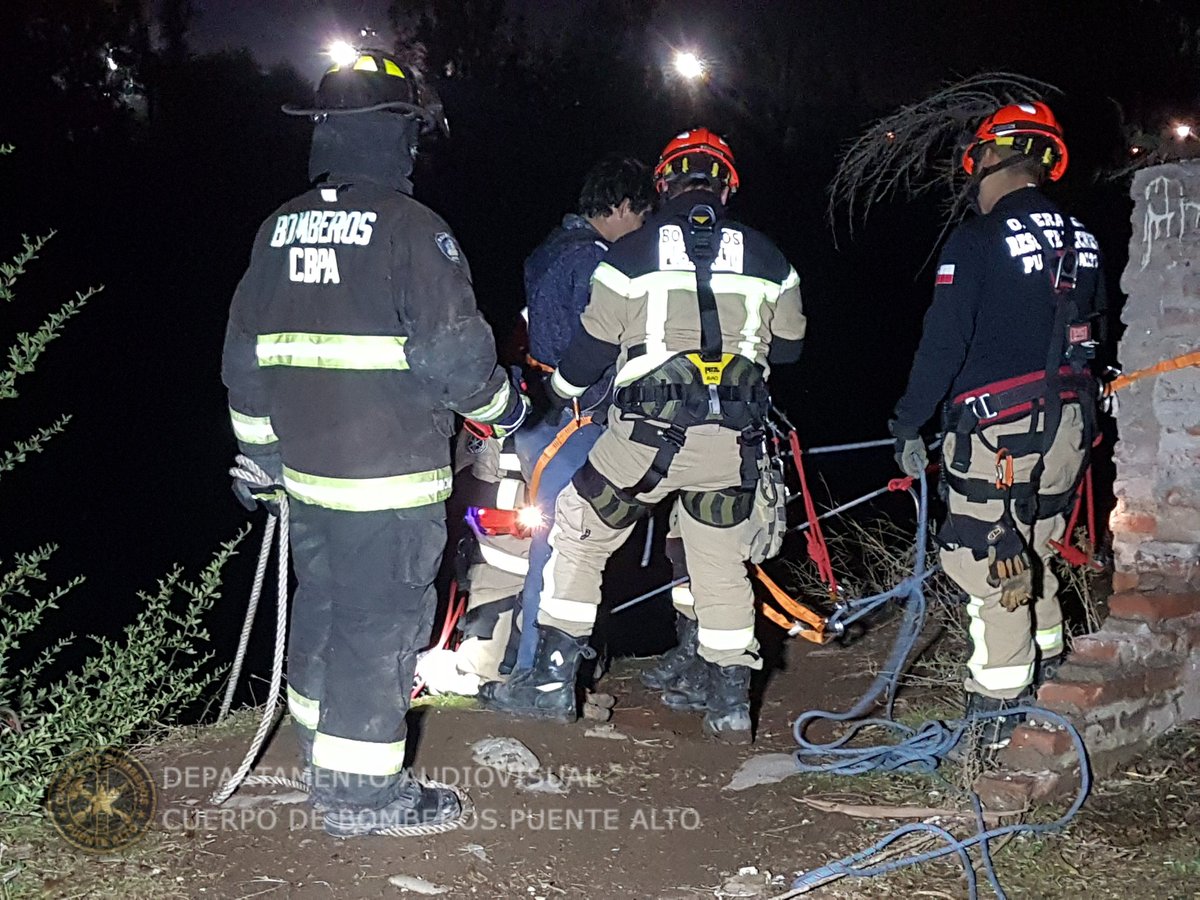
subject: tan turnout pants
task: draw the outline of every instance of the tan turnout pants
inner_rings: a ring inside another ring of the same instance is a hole
[[[1033,523],[1017,523],[1032,553],[1042,561],[1034,572],[1034,601],[1011,612],[1000,606],[1000,588],[988,585],[988,560],[976,560],[970,547],[941,551],[941,563],[947,575],[970,596],[967,605],[972,652],[967,662],[966,689],[996,699],[1014,699],[1032,683],[1036,658],[1051,659],[1063,651],[1062,613],[1057,594],[1059,583],[1050,564],[1054,552],[1048,542],[1062,539],[1067,525],[1063,513]],[[1061,425],[1046,458],[1039,491],[1040,495],[1061,494],[1076,481],[1085,458],[1083,421],[1079,404],[1069,403],[1063,406]],[[949,495],[949,512],[991,522],[999,520],[1004,513],[1004,501],[972,502],[951,488]],[[968,478],[994,480],[996,475],[995,453],[974,433]],[[983,434],[994,447],[1001,436],[1028,432],[1029,420],[988,427]],[[1038,456],[1031,454],[1014,460],[1014,484],[1027,484]],[[957,435],[948,431],[943,449],[943,460],[953,460]]]
[[[743,665],[761,669],[754,629],[754,600],[745,565],[753,526],[747,521],[724,529],[705,524],[680,509],[677,528],[684,544],[691,583],[688,599],[694,596],[694,614],[699,623],[699,653],[704,659],[722,666]],[[602,572],[609,557],[625,542],[633,526],[617,529],[605,523],[572,483],[558,497],[555,522],[549,536],[552,553],[546,568],[538,622],[577,636],[589,635],[593,627],[601,597]],[[711,424],[688,428],[684,445],[674,457],[666,478],[637,499],[650,507],[676,491],[717,491],[741,485],[741,449],[736,431]],[[588,456],[595,469],[617,487],[627,488],[637,483],[648,470],[656,450],[631,440],[632,422],[622,422],[614,409],[608,430],[601,436]],[[682,592],[673,596],[678,606]]]

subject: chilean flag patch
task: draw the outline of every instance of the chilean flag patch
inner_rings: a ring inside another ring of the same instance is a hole
[[[935,282],[936,285],[947,285],[954,283],[955,265],[951,264],[938,266]]]

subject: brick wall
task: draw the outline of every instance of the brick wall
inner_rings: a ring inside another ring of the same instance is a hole
[[[1116,447],[1117,479],[1115,485],[1116,507],[1112,515],[1117,590],[1164,591],[1200,590],[1200,368],[1189,368],[1141,380],[1121,392],[1117,417],[1120,439]],[[1121,315],[1126,328],[1120,344],[1120,359],[1127,372],[1200,348],[1200,162],[1183,162],[1148,168],[1137,173],[1131,190],[1135,203],[1129,261],[1120,284],[1129,297]]]
[[[1140,380],[1120,393],[1114,512],[1111,517],[1116,571],[1108,618],[1097,633],[1077,639],[1056,680],[1039,690],[1038,704],[1068,717],[1083,736],[1094,773],[1105,775],[1138,754],[1152,740],[1181,721],[1200,718],[1200,368],[1187,368]],[[1128,297],[1121,319],[1127,326],[1120,343],[1120,360],[1127,373],[1200,348],[1200,161],[1150,167],[1136,174],[1131,191],[1135,202],[1129,262],[1120,282]],[[985,803],[993,809],[1011,809],[1074,791],[1078,783],[1077,759],[1067,732],[1034,720],[1019,727],[1000,758],[1000,769],[983,777],[976,786]]]

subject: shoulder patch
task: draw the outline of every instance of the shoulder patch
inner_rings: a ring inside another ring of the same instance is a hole
[[[935,280],[935,284],[940,285],[949,285],[954,283],[955,271],[957,267],[953,264],[943,264],[938,268]]]
[[[456,243],[452,236],[447,232],[438,232],[434,237],[435,242],[443,255],[453,263],[460,263],[462,258]]]

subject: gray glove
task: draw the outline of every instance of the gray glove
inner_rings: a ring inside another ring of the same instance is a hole
[[[925,471],[928,465],[928,456],[924,442],[916,428],[904,426],[894,420],[889,423],[889,428],[895,440],[895,448],[894,457],[898,466],[906,475],[917,478]]]

